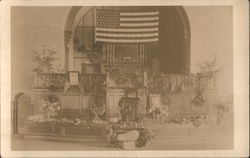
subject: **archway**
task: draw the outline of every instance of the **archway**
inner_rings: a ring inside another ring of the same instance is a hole
[[[160,19],[167,19],[165,20],[160,21],[159,30],[159,46],[158,57],[160,61],[160,66],[161,72],[166,73],[179,73],[190,72],[190,27],[189,22],[187,16],[183,7],[159,7],[160,15]]]
[[[166,73],[177,73],[190,72],[190,27],[188,18],[185,11],[183,7],[179,6],[162,6],[158,7],[160,14],[160,19],[166,19],[161,21],[160,20],[159,29],[159,46],[156,50],[157,53],[151,57],[158,58],[160,63],[160,68],[161,72]],[[72,7],[69,14],[66,22],[65,31],[65,70],[73,70],[73,51],[74,53],[73,44],[73,38],[74,32],[78,24],[81,19],[87,12],[94,7]]]
[[[22,93],[24,92],[19,92],[21,93],[16,94],[13,103],[13,108],[12,119],[13,131],[12,129],[13,134],[20,134],[28,132],[26,130],[25,122],[28,120],[28,115],[29,117],[32,113],[31,97],[26,94]]]

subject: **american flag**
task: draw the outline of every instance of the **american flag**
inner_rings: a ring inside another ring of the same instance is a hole
[[[159,13],[158,11],[138,12],[125,12],[110,10],[103,10],[97,9],[96,12],[96,27],[95,40],[100,42],[117,43],[136,43],[157,42],[158,40],[158,33],[159,17]]]

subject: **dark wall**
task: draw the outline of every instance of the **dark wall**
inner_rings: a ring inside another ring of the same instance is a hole
[[[179,14],[186,14],[180,11],[178,15],[177,9],[184,10],[181,6],[161,6],[159,7],[123,7],[122,10],[133,10],[137,11],[139,10],[143,11],[154,10],[159,10],[160,13],[159,18],[160,19],[159,24],[159,41],[156,47],[151,53],[151,57],[159,60],[160,64],[160,71],[164,73],[178,73],[189,72],[190,68],[190,41],[186,41],[184,37],[184,32],[185,32],[181,17],[185,16]],[[185,24],[188,25],[190,24]]]
[[[190,68],[190,42],[185,41],[184,34],[185,30],[184,29],[183,23],[181,18],[186,17],[180,14],[186,14],[179,10],[185,10],[180,6],[159,6],[151,7],[153,6],[147,7],[134,6],[126,7],[111,7],[105,6],[107,7],[100,7],[100,8],[113,10],[132,11],[156,11],[156,10],[160,12],[159,17],[159,41],[156,45],[154,44],[153,48],[150,53],[151,58],[158,59],[160,63],[160,71],[164,73],[178,73],[189,72]],[[185,24],[188,25],[190,24]]]
[[[188,47],[186,47],[183,32],[184,32],[180,17],[177,13],[176,9],[173,7],[161,7],[159,8],[160,12],[159,34],[159,39],[158,58],[160,61],[160,66],[161,72],[168,73],[180,73],[184,71],[182,70],[189,69],[188,64],[189,67],[189,58],[190,54],[184,54],[187,53],[186,49],[188,49]]]

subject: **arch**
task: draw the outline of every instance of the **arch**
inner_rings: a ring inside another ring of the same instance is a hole
[[[20,92],[16,94],[14,98],[14,100],[12,104],[13,104],[13,107],[12,116],[13,114],[12,119],[13,119],[12,121],[13,129],[12,127],[13,131],[12,129],[13,134],[19,134],[18,127],[19,127],[18,123],[19,125],[18,115],[19,109],[18,111],[19,106],[18,108],[19,101],[18,103],[20,97],[25,96],[25,93],[21,92]]]
[[[65,70],[73,70],[73,39],[72,35],[74,34],[74,31],[82,17],[91,9],[95,6],[85,6],[87,7],[75,6],[77,7],[72,7],[67,18],[65,26],[65,30],[64,34],[65,34],[64,40],[65,48]],[[173,6],[173,7],[179,18],[181,23],[182,28],[182,32],[179,32],[182,34],[183,40],[182,38],[183,48],[183,56],[181,60],[182,63],[185,63],[184,68],[185,68],[185,72],[190,72],[190,43],[191,36],[190,29],[190,24],[185,9],[181,6]]]
[[[159,28],[159,47],[157,52],[157,56],[153,57],[159,60],[159,62],[161,72],[166,73],[189,73],[190,71],[190,26],[188,18],[185,11],[183,7],[179,6],[172,7],[172,6],[167,7],[163,6],[165,7],[159,7],[160,13],[160,18],[165,20],[160,21]]]
[[[184,8],[180,6],[176,6],[173,8],[175,8],[179,16],[182,23],[183,28],[184,32],[184,33],[189,34],[190,34],[190,23],[188,17]]]
[[[183,57],[185,61],[186,59],[185,71],[189,73],[190,73],[190,67],[191,51],[191,34],[190,23],[186,12],[184,8],[180,6],[176,6],[175,8],[179,16],[183,27],[183,31],[182,34],[183,32],[184,41],[185,52],[183,52]]]
[[[84,7],[76,6],[77,7],[72,7],[67,18],[65,27],[64,36],[65,54],[65,69],[66,71],[71,70],[73,70],[73,39],[72,35],[74,34],[75,29],[77,26],[83,15],[85,15],[89,10],[93,8],[93,6],[88,6]]]

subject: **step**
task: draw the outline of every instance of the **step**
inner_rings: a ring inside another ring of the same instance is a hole
[[[233,129],[231,128],[224,128],[208,126],[204,126],[196,127],[181,125],[156,125],[146,127],[154,132],[154,137],[162,138],[175,137],[187,137],[202,136],[221,135],[227,134],[231,134],[233,133]]]
[[[26,134],[24,134],[20,136],[15,136],[13,137],[18,137],[22,139],[36,139],[49,141],[62,142],[68,142],[81,143],[96,144],[101,145],[101,144],[105,145],[109,144],[106,140],[106,138],[105,137],[95,136],[84,136],[80,137],[74,136],[62,136],[44,135]]]
[[[147,148],[162,148],[171,147],[172,148],[179,147],[177,148],[186,146],[185,147],[189,148],[189,146],[193,146],[197,148],[199,148],[199,144],[201,147],[203,146],[207,148],[213,148],[216,146],[224,147],[226,148],[233,147],[233,135],[227,134],[229,135],[226,134],[222,135],[218,135],[204,136],[186,137],[178,137],[160,138],[155,138],[147,143]]]

